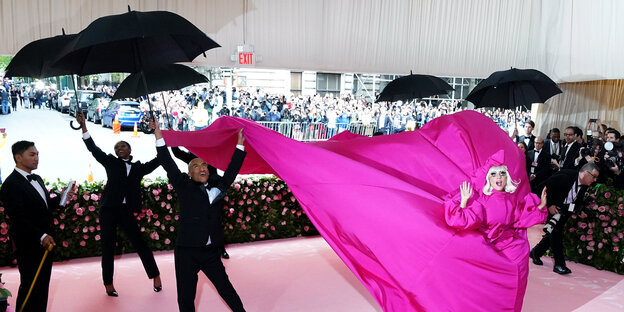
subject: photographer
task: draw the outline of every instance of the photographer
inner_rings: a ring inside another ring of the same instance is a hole
[[[572,272],[566,267],[563,245],[562,241],[565,225],[571,214],[579,214],[584,215],[581,211],[585,205],[586,193],[588,186],[595,182],[599,175],[599,169],[595,163],[587,163],[579,171],[573,170],[562,170],[552,176],[541,185],[539,189],[546,188],[548,202],[547,204],[549,213],[552,217],[549,222],[553,227],[551,231],[546,233],[538,244],[531,250],[530,255],[533,263],[537,265],[544,265],[540,258],[550,247],[554,255],[554,263],[553,272],[560,274],[568,274]],[[552,222],[555,217],[559,213],[559,219]]]
[[[620,141],[620,132],[612,128],[606,130],[606,142],[598,154],[600,160],[601,178],[600,182],[614,187],[620,189],[624,189],[624,174],[622,174],[622,169],[624,166],[624,147]]]

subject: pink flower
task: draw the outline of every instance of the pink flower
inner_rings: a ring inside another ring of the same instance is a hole
[[[154,222],[155,227],[156,226],[160,226],[160,222],[159,221],[155,221],[157,222]]]
[[[88,231],[88,227],[85,226],[82,230],[83,233],[87,233]]]
[[[618,200],[616,201],[620,202],[624,200],[624,198],[622,197],[618,197]]]
[[[1,228],[0,230],[0,234],[5,235],[9,232],[8,231],[6,228]]]
[[[266,180],[264,183],[263,181],[263,186],[266,187],[268,186],[268,182]]]
[[[167,194],[166,198],[168,199],[166,200],[171,200],[172,199],[172,195],[171,194]]]
[[[265,234],[260,234],[259,237],[261,239],[265,238]]]
[[[269,225],[269,223],[267,222],[265,222],[264,227],[268,227]]]
[[[158,200],[159,202],[160,198],[159,196],[155,196],[154,198],[157,202]]]
[[[269,228],[273,231],[275,231],[275,227],[273,226],[272,226]]]
[[[85,216],[84,220],[87,222],[91,219],[90,218],[89,216]]]
[[[92,201],[97,201],[99,200],[99,196],[96,194],[91,194],[90,198],[91,198]]]
[[[611,226],[614,226],[618,224],[616,223],[618,223],[616,219],[614,219],[613,221],[612,219]]]
[[[89,206],[88,209],[88,210],[92,212],[96,210],[97,209],[93,206]]]
[[[165,202],[161,202],[161,206],[162,208],[166,207],[166,203]]]
[[[256,200],[253,200],[254,205],[258,205],[260,203]]]
[[[264,195],[261,195],[261,200],[265,200],[266,196],[267,195],[262,194]]]
[[[83,239],[88,240],[89,238],[89,236],[85,234],[84,236],[83,234]]]
[[[297,199],[293,196],[290,197],[292,198],[290,198],[292,202],[295,202],[296,200]]]
[[[171,204],[169,203],[167,203],[166,207],[167,209],[171,209]]]
[[[246,216],[245,220],[248,222],[251,220],[250,216]]]
[[[588,246],[592,247],[596,244],[595,243],[594,241],[590,241],[588,244]]]
[[[167,238],[164,240],[164,244],[169,245],[171,242],[169,238]]]
[[[229,229],[233,229],[233,226],[231,225],[228,226]]]
[[[170,184],[167,185],[168,190],[171,190],[169,191],[173,190],[173,186]]]
[[[83,208],[77,208],[76,210],[76,214],[80,216],[84,215],[83,214]]]
[[[234,188],[237,190],[235,191],[239,191],[241,187],[240,184],[238,184],[238,183],[234,185]]]
[[[270,197],[266,197],[266,201],[267,203],[271,201],[271,198]]]
[[[59,227],[62,231],[65,227],[65,225],[64,224],[60,224]]]
[[[580,238],[581,241],[585,241],[586,239],[585,235],[581,235]]]
[[[599,248],[597,249],[601,249],[603,247],[603,243],[598,243],[597,247]]]
[[[95,231],[95,227],[93,226],[89,226],[89,232],[94,232]]]
[[[153,191],[152,189],[152,194],[156,196],[159,194],[158,190],[154,189]]]
[[[175,227],[174,226],[170,226],[169,230],[171,231],[169,232],[174,232],[175,231]]]
[[[81,244],[79,245],[83,247],[86,246],[86,242],[83,240],[81,240],[79,244]]]
[[[244,224],[242,224],[241,227],[244,231],[246,229],[246,225]]]
[[[593,256],[591,255],[590,255],[586,258],[589,260],[591,260]]]
[[[240,206],[242,206],[244,204],[243,200],[239,200],[237,204]]]
[[[286,225],[286,221],[282,221],[281,224],[282,225]]]
[[[145,232],[145,228],[143,227],[141,227],[140,230],[140,232]]]
[[[62,244],[63,247],[67,248],[69,245],[70,244],[66,241],[63,241]]]
[[[619,251],[619,247],[617,246],[616,245],[613,249],[614,252],[618,252]]]
[[[152,209],[149,209],[145,211],[145,214],[148,216],[150,216],[154,213],[150,210]]]
[[[236,221],[237,223],[241,223],[242,222],[241,218],[237,218]]]
[[[150,234],[150,238],[154,240],[159,240],[159,236],[157,232],[153,232]]]
[[[66,215],[63,213],[62,212],[59,216],[60,219],[65,219]]]
[[[100,235],[98,234],[97,233],[94,237],[95,240],[98,241],[101,239]]]
[[[274,190],[273,186],[269,186],[268,189],[268,191],[272,192]]]
[[[255,234],[251,234],[251,236],[254,240],[256,237],[256,235]]]
[[[309,226],[304,226],[304,231],[308,232],[307,231],[309,230]]]
[[[606,197],[607,199],[611,197],[611,193],[610,192],[606,192],[604,195],[605,199]]]
[[[593,236],[591,235],[587,235],[587,240],[593,240]]]
[[[601,212],[605,212],[606,210],[607,209],[603,206],[601,206],[597,209]]]
[[[593,234],[593,230],[592,229],[588,229],[587,234],[591,234],[589,235]]]
[[[164,217],[166,221],[170,221],[171,220],[171,216],[169,215],[165,215],[165,217]]]
[[[90,196],[86,194],[84,195],[83,196],[84,201],[85,200],[89,200]]]
[[[59,222],[58,221],[56,218],[54,218],[53,223],[56,225],[58,225]]]
[[[246,202],[247,205],[249,205],[253,202],[252,201],[251,199],[247,199]]]
[[[279,203],[283,206],[284,206],[287,204],[283,201],[282,201]]]

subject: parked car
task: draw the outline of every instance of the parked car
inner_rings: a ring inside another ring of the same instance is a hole
[[[115,100],[111,101],[106,109],[102,114],[102,127],[112,127],[113,121],[115,120],[116,116],[122,127],[133,127],[135,123],[138,125],[140,124],[143,113],[138,102],[130,101],[125,101]]]
[[[61,112],[62,113],[68,113],[69,111],[69,107],[71,99],[74,97],[74,91],[67,90],[60,93],[59,94],[57,99],[57,103],[56,110]]]
[[[97,124],[97,123],[101,123],[103,111],[108,107],[109,103],[109,99],[104,97],[98,97],[100,98],[95,98],[89,105],[87,109],[86,119],[92,121]]]
[[[89,90],[78,90],[79,105],[77,104],[75,96],[71,98],[69,108],[69,115],[75,116],[77,111],[80,110],[85,111],[93,100],[102,96],[101,92],[97,91]]]

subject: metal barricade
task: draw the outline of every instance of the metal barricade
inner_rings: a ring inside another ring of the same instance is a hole
[[[348,130],[353,133],[368,136],[372,136],[376,129],[376,125],[372,124],[352,123],[348,124],[344,123],[338,123],[330,126],[326,123],[298,122],[273,122],[259,121],[258,123],[285,136],[296,140],[305,142],[312,141],[323,141],[342,131]]]

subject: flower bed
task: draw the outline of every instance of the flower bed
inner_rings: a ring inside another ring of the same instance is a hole
[[[239,243],[270,239],[315,235],[319,233],[313,226],[284,182],[274,177],[262,177],[248,176],[237,179],[227,194],[223,214],[224,235],[226,243]],[[76,194],[67,206],[53,213],[53,220],[55,227],[54,238],[57,244],[55,252],[55,260],[96,256],[101,255],[98,213],[98,205],[104,186],[102,182],[85,183],[76,186]],[[177,196],[171,185],[166,180],[158,179],[154,181],[144,179],[143,210],[136,215],[143,236],[152,250],[171,250],[175,244],[178,221],[178,207]],[[13,258],[11,241],[8,235],[8,223],[5,216],[4,208],[0,206],[0,267],[9,265]],[[133,252],[133,248],[120,231],[121,238],[117,247],[117,253]],[[51,191],[59,193],[65,183],[58,182],[47,184]]]
[[[564,239],[564,245],[568,259],[572,261],[593,266],[599,269],[612,271],[624,275],[624,190],[619,190],[603,185],[599,185],[590,190],[594,200],[588,207],[589,212],[586,217],[573,215],[567,223]]]

